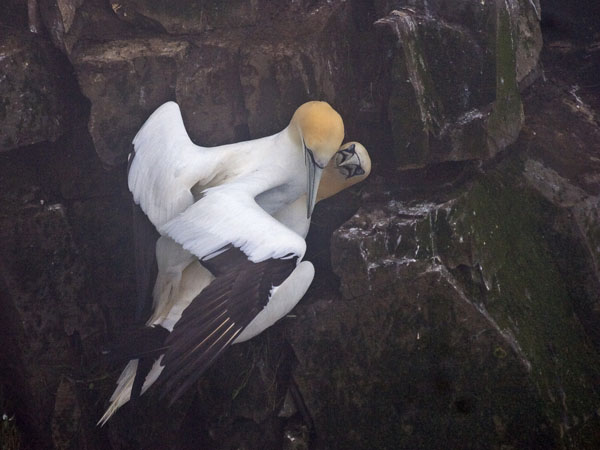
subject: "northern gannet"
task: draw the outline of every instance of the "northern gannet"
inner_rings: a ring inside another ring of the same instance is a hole
[[[159,274],[154,292],[154,313],[146,325],[163,327],[171,332],[184,311],[201,292],[215,277],[179,245],[167,238],[160,239],[167,239],[157,246],[157,256],[159,260]],[[248,303],[266,306],[260,311],[256,306],[248,317],[254,317],[232,343],[242,342],[255,336],[287,314],[304,295],[314,276],[314,268],[310,262],[301,262],[294,270],[292,261],[288,261],[286,269],[292,268],[291,274],[275,288],[266,293],[244,293]],[[350,142],[341,147],[325,169],[315,202],[329,197],[365,179],[370,174],[371,164],[367,151],[360,143]],[[117,382],[117,387],[110,400],[111,404],[98,423],[103,425],[119,407],[129,401],[139,364],[138,358],[129,362]],[[306,194],[277,212],[273,217],[304,238],[308,232],[310,221],[305,214]],[[216,257],[212,269],[216,271],[227,269],[230,273],[218,276],[214,288],[196,300],[196,305],[201,305],[203,300],[235,278],[244,270],[254,270],[254,275],[259,272],[256,265],[238,257],[227,267],[216,268],[215,263],[227,255]],[[138,395],[145,392],[156,380],[163,370],[163,356],[159,356],[140,387]],[[190,329],[183,322],[172,341],[176,342]],[[177,267],[169,268],[169,257],[174,261]],[[186,314],[194,317],[198,315],[197,311],[191,310]],[[192,261],[185,267],[180,266],[191,257]],[[207,317],[200,317],[198,325],[205,321]],[[192,382],[188,375],[186,385]],[[230,295],[228,302],[233,301]],[[171,295],[165,295],[165,290]]]
[[[312,101],[299,106],[286,129],[274,135],[250,141],[210,148],[195,146],[186,132],[179,106],[173,102],[164,103],[146,121],[133,140],[134,150],[128,173],[128,184],[134,200],[162,236],[157,243],[156,253],[159,270],[153,293],[154,314],[150,321],[166,316],[164,312],[171,310],[172,304],[169,300],[177,297],[182,271],[196,259],[208,259],[231,245],[240,248],[255,264],[270,258],[287,258],[302,257],[305,250],[304,240],[270,216],[306,194],[306,218],[312,213],[323,168],[340,147],[344,133],[343,120],[327,102]],[[212,276],[205,271],[202,276],[207,284]]]
[[[300,257],[292,259],[273,258],[256,263],[251,262],[239,251],[232,249],[204,263],[216,277],[185,309],[165,342],[166,351],[156,367],[162,366],[160,378],[163,394],[171,395],[171,403],[187,390],[229,345],[246,341],[257,335],[289,313],[305,294],[314,277],[314,266],[308,261],[302,261]],[[353,142],[342,147],[327,167],[316,200],[327,198],[365,179],[370,173],[371,165],[369,155],[361,144]],[[306,199],[304,195],[291,204],[275,213],[273,217],[304,239],[310,226],[310,219],[303,214]]]
[[[133,140],[134,150],[128,173],[128,185],[135,201],[161,235],[157,243],[156,256],[159,269],[152,297],[154,314],[150,321],[166,316],[173,304],[168,300],[176,298],[182,272],[193,260],[209,258],[231,244],[242,249],[254,263],[270,258],[302,256],[305,249],[305,242],[270,216],[306,193],[306,217],[312,213],[322,170],[339,148],[344,134],[343,120],[327,102],[312,101],[299,106],[286,129],[269,137],[211,148],[198,147],[190,139],[185,129],[179,106],[173,102],[164,103],[146,121]],[[211,275],[205,271],[202,276],[207,284]],[[144,279],[144,289],[150,282]]]

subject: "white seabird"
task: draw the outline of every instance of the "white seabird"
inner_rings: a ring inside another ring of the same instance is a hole
[[[159,379],[163,395],[170,395],[171,403],[190,387],[223,351],[232,343],[242,342],[255,336],[289,313],[305,294],[314,277],[314,266],[308,261],[301,261],[301,257],[290,260],[273,258],[257,263],[251,263],[239,250],[231,249],[204,263],[216,277],[185,309],[165,342],[166,353],[154,367],[162,372]],[[327,168],[316,200],[322,200],[366,178],[370,171],[370,160],[364,147],[357,143],[350,143],[340,149],[337,155]],[[302,197],[273,216],[304,239],[308,231],[310,222],[303,213],[306,199]]]
[[[339,147],[344,135],[343,121],[338,113],[325,102],[312,101],[299,106],[286,129],[271,136],[239,143],[210,148],[195,146],[186,132],[179,106],[173,102],[166,102],[151,115],[134,138],[134,156],[130,162],[128,183],[134,199],[162,237],[157,242],[156,254],[159,271],[152,296],[154,313],[151,323],[160,318],[167,320],[165,311],[171,311],[183,271],[196,259],[206,260],[230,245],[241,248],[251,261],[258,262],[271,258],[285,258],[302,257],[305,249],[305,241],[270,216],[306,193],[306,216],[311,216],[322,170]],[[202,276],[204,285],[210,282],[211,275],[200,267],[196,271],[198,277]],[[149,286],[149,278],[141,285]]]
[[[303,256],[305,242],[269,216],[307,192],[306,211],[308,218],[312,212],[322,170],[339,147],[344,135],[343,121],[337,112],[326,102],[311,101],[299,106],[286,129],[274,135],[249,141],[209,148],[197,146],[190,139],[185,129],[179,106],[173,102],[164,103],[146,121],[133,140],[134,148],[128,175],[128,183],[135,202],[162,236],[157,245],[157,260],[159,267],[159,278],[155,284],[153,299],[155,316],[164,316],[158,305],[170,310],[170,299],[175,298],[182,270],[197,258],[208,259],[230,245],[238,247],[255,263],[270,258],[289,258]],[[148,270],[142,287],[149,286]]]
[[[179,320],[182,312],[196,295],[215,278],[213,274],[202,266],[194,256],[184,250],[180,245],[168,238],[162,236],[157,244],[156,253],[160,265],[154,295],[155,300],[154,311],[146,325],[160,325],[172,332],[174,324]],[[362,181],[370,174],[371,162],[368,152],[363,145],[357,142],[349,142],[342,146],[325,169],[318,191],[316,203]],[[308,234],[310,221],[302,212],[307,199],[305,194],[294,202],[276,212],[273,217],[303,238]],[[247,335],[246,331],[236,339],[235,343],[244,341],[243,336]],[[181,295],[176,294],[183,288]]]
[[[180,267],[191,256],[176,243],[167,239],[161,244],[157,244],[157,257],[159,261],[159,274],[154,292],[154,313],[147,325],[160,325],[171,331],[181,317],[182,313],[195,298],[195,307],[185,314],[191,318],[179,325],[171,343],[181,344],[182,335],[186,341],[190,329],[195,330],[207,321],[206,308],[197,308],[210,302],[211,293],[218,292],[225,286],[233,286],[244,271],[250,269],[254,278],[259,274],[273,282],[273,273],[257,270],[257,266],[238,257],[236,264],[227,266],[228,273],[218,277],[212,290],[198,297],[199,292],[214,279],[213,275],[195,259],[186,266]],[[269,292],[243,292],[243,307],[251,306],[245,327],[232,343],[242,342],[255,336],[287,314],[303,296],[312,281],[314,269],[310,262],[304,261],[294,268],[293,262],[282,262],[292,274],[283,275],[284,281],[268,285]],[[371,166],[369,155],[361,144],[351,142],[342,146],[325,170],[316,198],[317,202],[361,181],[369,175]],[[117,387],[111,398],[111,404],[98,424],[104,424],[116,410],[130,399],[138,367],[138,359],[130,361],[120,376]],[[310,223],[305,214],[306,194],[274,214],[275,218],[302,237],[306,236]],[[138,387],[138,395],[145,392],[156,380],[164,368],[162,354],[143,381],[143,386]],[[206,355],[198,354],[194,356],[196,361],[204,359],[203,368],[191,376],[184,376],[185,386],[177,391],[181,394],[228,344],[217,347],[218,351],[207,359]],[[164,295],[168,270],[176,274],[169,283],[169,295]],[[227,301],[220,306],[221,311],[239,300],[230,295]],[[168,265],[169,254],[177,267],[170,269]],[[184,359],[184,364],[193,354],[188,353]],[[177,344],[172,352],[178,356]],[[201,334],[195,336],[196,342]],[[212,328],[207,327],[205,334]],[[264,309],[258,309],[261,303]],[[214,329],[219,324],[213,323]]]

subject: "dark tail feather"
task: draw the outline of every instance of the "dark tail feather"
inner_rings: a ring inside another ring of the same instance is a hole
[[[143,357],[138,360],[138,364],[136,374],[132,388],[130,400],[134,408],[137,400],[141,395],[141,393],[144,382],[154,363],[155,359],[154,357]]]
[[[155,252],[157,239],[160,237],[154,226],[143,212],[140,207],[132,202],[133,212],[134,241],[135,255],[136,281],[136,289],[137,293],[135,317],[137,321],[145,320],[149,317],[152,305],[152,292],[158,271]]]
[[[140,326],[123,332],[118,334],[109,345],[105,352],[107,359],[111,362],[126,362],[132,359],[140,358],[154,360],[164,352],[164,344],[170,332],[161,326],[155,326],[151,327],[145,326]]]

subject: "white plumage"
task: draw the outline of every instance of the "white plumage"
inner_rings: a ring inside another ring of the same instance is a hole
[[[129,170],[129,186],[134,199],[162,235],[167,235],[201,259],[209,257],[228,244],[241,248],[253,262],[290,255],[303,256],[305,249],[304,241],[269,216],[315,187],[308,175],[315,169],[320,173],[319,166],[325,166],[338,149],[343,137],[343,122],[337,113],[325,102],[309,102],[299,107],[288,127],[274,135],[250,141],[210,148],[196,146],[187,135],[178,105],[169,101],[157,109],[142,127],[134,139],[135,154]],[[194,198],[192,191],[200,191],[200,198]],[[313,123],[322,120],[326,127]],[[313,155],[307,163],[307,154]]]
[[[172,331],[186,308],[215,277],[199,263],[198,258],[210,259],[229,244],[239,248],[255,263],[274,258],[302,257],[305,250],[305,237],[310,221],[306,213],[306,206],[311,213],[316,196],[310,189],[311,175],[302,170],[308,162],[308,151],[318,171],[330,152],[331,142],[337,142],[341,129],[333,130],[333,137],[324,137],[315,132],[329,129],[317,126],[302,114],[280,133],[262,139],[212,148],[203,148],[193,144],[186,133],[178,106],[171,101],[157,109],[134,138],[135,155],[129,171],[129,186],[135,200],[163,236],[158,241],[156,250],[159,273],[155,284],[153,313],[147,325],[159,325]],[[287,314],[305,294],[314,276],[314,268],[309,261],[299,263],[282,284],[273,287],[265,307],[243,328],[230,339],[236,343],[252,338]],[[122,373],[108,409],[99,422],[103,425],[117,409],[129,400],[138,365],[137,360],[131,360]],[[325,174],[324,183],[339,184],[330,195],[365,178],[370,170],[370,163],[365,148],[361,146],[362,162],[368,168],[354,178]],[[161,355],[155,362],[142,387],[142,394],[158,378],[164,368]],[[338,158],[335,162],[335,169],[358,162]],[[317,117],[322,113],[324,105],[318,105]],[[332,110],[334,123],[339,116]],[[316,152],[306,146],[315,144]]]

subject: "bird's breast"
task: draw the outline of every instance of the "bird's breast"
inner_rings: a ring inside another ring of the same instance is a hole
[[[278,211],[285,206],[293,202],[305,193],[306,189],[306,182],[302,183],[298,183],[295,179],[290,182],[270,189],[256,196],[255,200],[262,208],[270,214],[272,214]]]

